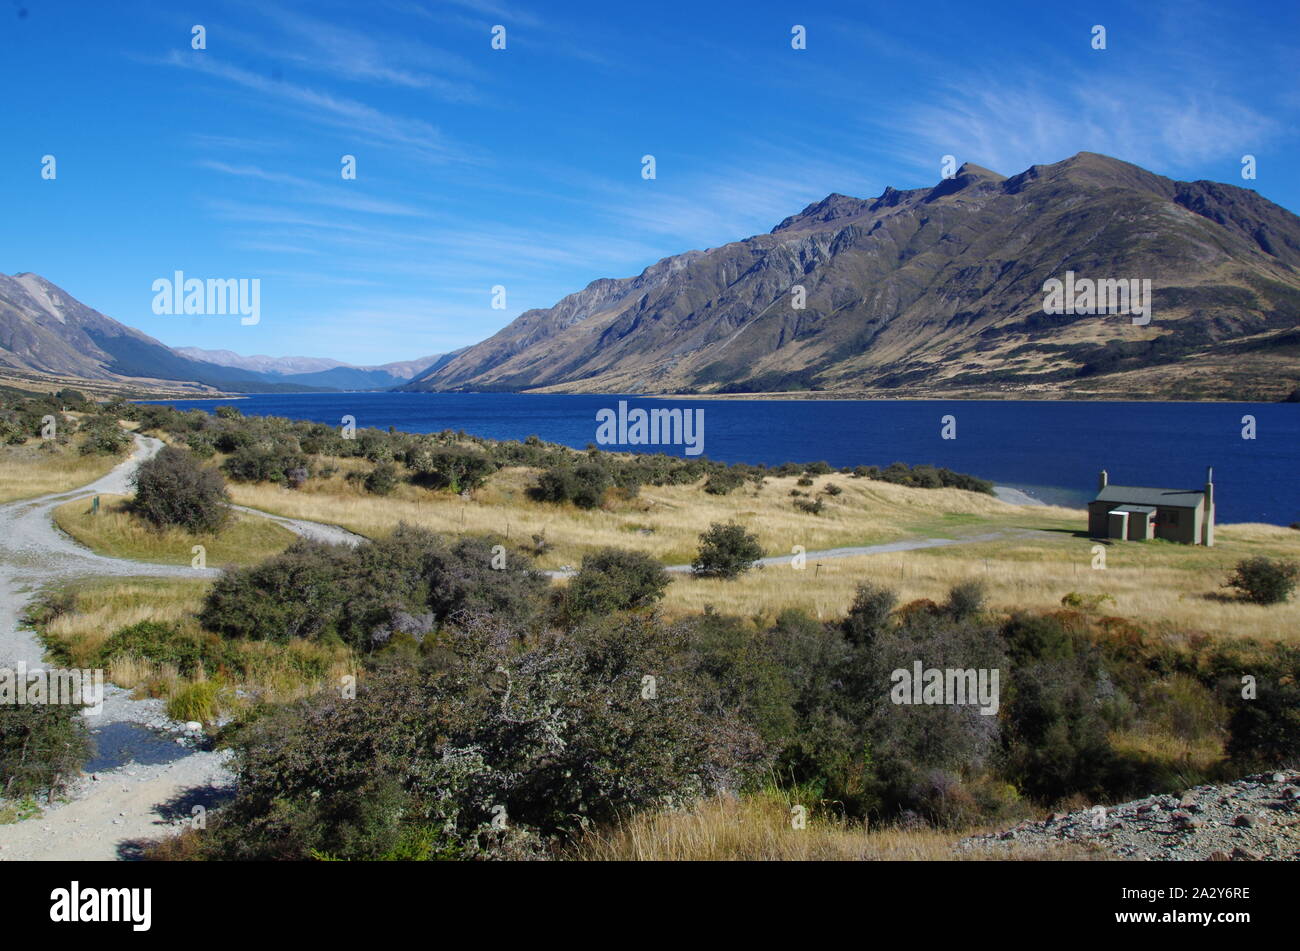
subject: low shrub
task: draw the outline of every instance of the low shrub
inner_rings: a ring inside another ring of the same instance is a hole
[[[709,681],[692,673],[681,633],[651,618],[624,615],[574,632],[521,643],[518,631],[470,615],[449,632],[446,654],[424,664],[381,668],[361,683],[355,699],[345,700],[330,692],[258,719],[235,738],[238,796],[211,822],[204,848],[209,857],[233,859],[408,859],[537,857],[587,827],[646,809],[681,804],[724,788],[737,788],[763,768],[753,731],[715,699]],[[656,699],[645,700],[642,678],[650,674],[662,685]]]
[[[134,512],[158,528],[176,527],[192,533],[219,531],[231,514],[224,482],[217,471],[199,465],[190,453],[172,446],[166,446],[152,458],[141,464],[131,478],[136,492],[130,508]]]
[[[61,792],[90,756],[91,743],[85,720],[79,707],[67,704],[19,704],[0,703],[0,795],[7,799],[18,799],[28,796],[51,797]]]
[[[1239,561],[1225,586],[1237,589],[1246,600],[1263,605],[1279,604],[1288,600],[1294,589],[1300,572],[1300,565],[1292,561],[1259,556]]]
[[[756,562],[764,556],[756,536],[746,531],[741,525],[733,523],[713,523],[708,530],[701,534],[698,554],[691,564],[695,574],[724,578],[733,578],[751,569]]]
[[[651,606],[661,599],[671,579],[657,560],[643,553],[615,548],[606,548],[585,556],[580,569],[570,582],[563,598],[568,617],[574,619],[589,615],[605,615],[616,611],[636,609]]]
[[[364,477],[363,484],[367,492],[375,495],[386,496],[392,493],[398,484],[397,470],[391,462],[383,462],[378,464]]]

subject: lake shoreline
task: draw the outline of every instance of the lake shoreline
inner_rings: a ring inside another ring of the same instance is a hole
[[[1219,521],[1287,525],[1300,521],[1300,488],[1293,476],[1300,468],[1300,414],[1280,403],[1100,402],[1085,400],[885,400],[619,397],[585,394],[355,392],[347,393],[276,394],[149,401],[181,409],[229,407],[248,415],[279,416],[326,425],[420,433],[458,431],[497,441],[523,441],[530,435],[580,451],[593,444],[608,451],[661,453],[680,457],[689,448],[716,462],[774,466],[823,462],[832,469],[885,468],[897,461],[969,474],[1026,496],[1002,493],[1020,504],[1083,506],[1094,497],[1099,470],[1106,468],[1115,484],[1186,489],[1201,487],[1208,466],[1217,474]],[[703,430],[689,447],[669,435],[633,445],[603,441],[598,422],[621,400],[646,408],[693,408],[703,414]],[[1244,415],[1251,416],[1257,439],[1242,438]]]

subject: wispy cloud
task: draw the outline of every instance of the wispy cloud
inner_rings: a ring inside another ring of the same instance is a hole
[[[471,161],[466,153],[450,143],[437,127],[423,120],[384,112],[360,101],[283,80],[278,80],[226,63],[206,53],[192,55],[173,51],[165,59],[166,64],[196,72],[212,78],[229,82],[264,97],[263,102],[292,109],[298,118],[346,130],[373,141],[409,150],[425,160],[435,162]]]
[[[320,18],[279,7],[259,4],[248,6],[272,24],[281,34],[281,42],[269,42],[260,35],[241,34],[241,45],[314,72],[324,73],[340,79],[426,91],[448,102],[466,103],[481,101],[481,93],[469,79],[476,73],[475,67],[458,54],[417,41],[408,36],[374,33],[364,35]]]
[[[291,187],[293,197],[305,202],[372,214],[412,217],[424,217],[425,213],[420,209],[402,203],[350,194],[349,190],[358,186],[340,181],[338,185],[329,186],[297,176],[285,173],[268,171],[256,165],[235,165],[213,160],[203,160],[198,163],[201,167],[227,175],[258,180],[266,183]]]
[[[888,124],[900,131],[895,140],[908,162],[934,176],[942,154],[952,154],[960,161],[970,160],[1008,175],[1034,164],[1059,160],[1082,150],[1108,154],[1156,171],[1175,173],[1220,160],[1229,168],[1242,153],[1260,149],[1278,132],[1277,122],[1210,82],[1192,83],[1134,76],[1046,76],[1027,72],[1013,77],[986,75],[953,81],[922,102],[908,105],[890,114]]]

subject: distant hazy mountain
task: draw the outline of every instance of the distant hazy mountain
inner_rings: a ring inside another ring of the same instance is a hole
[[[228,350],[205,350],[193,347],[175,348],[176,352],[191,359],[252,372],[273,381],[317,387],[345,389],[367,389],[390,388],[410,380],[442,359],[443,355],[432,355],[413,360],[394,362],[376,366],[359,366],[327,358],[297,357],[273,357],[262,355],[243,356]]]
[[[1244,188],[1210,182],[1178,182],[1106,156],[1082,153],[1054,165],[1034,166],[1010,179],[970,164],[931,188],[900,191],[890,188],[873,200],[833,194],[780,223],[773,231],[720,247],[665,258],[634,278],[598,280],[547,309],[528,311],[492,337],[433,366],[405,387],[414,390],[534,390],[580,392],[753,392],[815,389],[876,394],[1016,394],[1276,399],[1300,385],[1300,218]],[[1044,283],[1071,273],[1090,280],[1150,279],[1153,292],[1151,322],[1139,326],[1120,314],[1046,313]],[[796,307],[796,284],[804,289],[804,307]]]
[[[176,347],[175,351],[191,359],[247,370],[251,372],[284,374],[321,371],[347,365],[340,361],[324,358],[300,357],[273,357],[262,355],[244,356],[229,350],[206,350],[196,347]]]
[[[195,348],[170,348],[155,339],[91,309],[49,281],[30,272],[9,276],[0,274],[0,367],[91,381],[132,382],[144,388],[156,382],[190,384],[231,392],[260,392],[365,389],[387,389],[407,381],[451,356],[438,355],[372,367],[358,367],[335,360],[298,357],[244,357],[229,351],[206,351]]]
[[[195,361],[177,353],[159,341],[87,307],[44,278],[29,272],[9,276],[0,274],[0,365],[14,369],[103,381],[139,381],[143,387],[150,381],[176,381],[201,384],[234,393],[270,389],[303,390],[303,385],[279,386],[246,371]]]

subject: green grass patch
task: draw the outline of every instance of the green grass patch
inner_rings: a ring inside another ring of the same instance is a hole
[[[54,511],[54,519],[59,528],[93,551],[104,556],[175,565],[194,564],[196,546],[203,546],[206,567],[254,564],[281,552],[295,540],[295,533],[268,519],[235,511],[224,529],[215,534],[191,533],[178,529],[158,530],[129,510],[129,500],[124,496],[101,495],[99,512],[94,512],[91,498],[83,498],[58,506]]]

